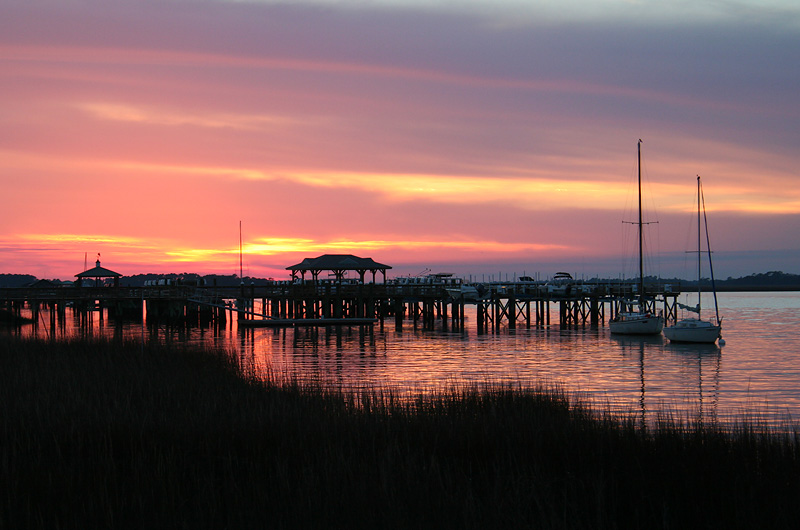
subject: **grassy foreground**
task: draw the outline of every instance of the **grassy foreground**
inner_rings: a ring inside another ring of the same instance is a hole
[[[377,391],[351,396],[320,387],[264,383],[242,379],[224,353],[133,343],[28,341],[3,337],[0,341],[0,529],[43,528],[522,528],[797,528],[800,521],[800,450],[794,438],[745,425],[730,431],[669,423],[646,431],[634,424],[600,417],[556,391],[495,389],[487,391],[460,388],[407,403]]]

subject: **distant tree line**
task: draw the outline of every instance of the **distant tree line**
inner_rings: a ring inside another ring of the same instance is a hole
[[[771,290],[800,289],[800,275],[794,274],[789,274],[778,271],[771,271],[766,273],[752,274],[748,276],[737,278],[733,278],[729,277],[725,280],[717,282],[717,285],[728,290]]]
[[[779,271],[771,271],[764,273],[758,273],[736,278],[730,277],[724,280],[718,279],[714,280],[718,291],[759,291],[782,290],[800,290],[800,275],[784,273]],[[685,290],[697,287],[697,280],[671,279],[649,277],[645,279],[646,283],[672,284]],[[701,285],[704,290],[711,290],[711,278],[701,278]]]
[[[0,287],[24,287],[38,280],[35,276],[27,274],[4,274],[0,274]]]
[[[120,285],[130,287],[139,287],[144,286],[146,281],[151,280],[172,280],[172,284],[216,286],[224,287],[239,286],[242,282],[246,285],[254,285],[258,286],[267,285],[273,280],[271,279],[248,277],[241,278],[237,275],[233,274],[227,275],[201,275],[194,273],[185,273],[174,273],[160,274],[152,273],[135,275],[122,277],[120,280]]]
[[[239,286],[242,282],[246,285],[267,285],[272,279],[248,277],[241,278],[237,275],[204,275],[183,272],[185,273],[156,273],[138,274],[130,276],[123,276],[120,280],[120,286],[127,287],[143,287],[147,281],[158,280],[171,280],[172,284],[219,286],[224,287]],[[35,276],[28,274],[11,274],[1,273],[0,278],[0,288],[27,287],[40,280]],[[51,280],[55,285],[65,283],[58,280]]]

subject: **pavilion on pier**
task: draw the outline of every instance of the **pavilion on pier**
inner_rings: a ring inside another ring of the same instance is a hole
[[[119,279],[122,275],[121,274],[103,267],[102,268],[98,253],[98,258],[95,267],[84,271],[75,275],[77,279],[75,285],[80,287],[84,279],[94,279],[94,286],[97,287],[104,285],[105,279],[108,278],[113,278],[113,287],[119,287]]]
[[[383,283],[386,283],[386,271],[393,267],[376,262],[371,258],[363,258],[348,254],[325,254],[314,258],[305,258],[301,263],[285,268],[291,272],[293,281],[299,279],[305,281],[306,272],[310,274],[313,282],[318,282],[320,273],[328,270],[336,282],[341,282],[348,271],[355,271],[359,276],[361,283],[366,283],[366,273],[372,273],[372,283],[376,283],[376,275],[380,272],[383,276]]]

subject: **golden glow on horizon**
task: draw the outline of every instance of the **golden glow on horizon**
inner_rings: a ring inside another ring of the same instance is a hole
[[[16,247],[21,251],[34,249],[52,256],[62,256],[58,260],[71,261],[67,256],[87,254],[93,260],[97,252],[108,257],[110,267],[122,263],[138,263],[136,273],[163,268],[172,264],[195,264],[204,270],[227,269],[235,262],[240,251],[238,247],[204,248],[181,247],[179,243],[163,240],[146,245],[139,238],[102,235],[58,234],[27,234],[14,238],[6,238],[0,242],[6,248]],[[268,238],[244,243],[242,249],[245,259],[249,261],[256,257],[285,256],[289,261],[300,255],[306,257],[320,254],[353,253],[360,254],[378,252],[391,254],[398,251],[407,256],[418,253],[433,255],[457,252],[463,255],[487,253],[498,256],[522,253],[556,251],[573,253],[581,250],[567,245],[492,241],[488,240],[460,240],[450,241],[397,239],[393,240],[350,240],[346,239],[316,240],[305,238]]]
[[[164,251],[164,255],[168,258],[166,261],[182,262],[190,262],[206,264],[217,262],[224,258],[224,261],[229,261],[228,256],[235,253],[238,254],[238,250],[228,249],[197,249],[185,248],[183,249],[172,249]]]
[[[514,253],[531,251],[576,250],[566,245],[526,243],[510,243],[494,241],[442,241],[410,240],[342,240],[318,241],[302,238],[292,239],[288,238],[276,239],[270,238],[259,242],[243,244],[242,251],[245,256],[272,256],[288,254],[321,254],[384,251],[392,249],[405,249],[424,250],[447,249],[465,251],[481,251],[495,253]],[[230,261],[230,256],[239,254],[239,248],[202,249],[180,248],[163,252],[171,260],[181,262],[191,262],[206,263],[216,261]]]

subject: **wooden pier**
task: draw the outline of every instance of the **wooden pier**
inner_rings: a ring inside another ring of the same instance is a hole
[[[479,334],[558,324],[562,327],[600,326],[626,308],[637,295],[630,284],[582,284],[555,286],[529,282],[501,282],[478,285],[479,296],[460,294],[449,283],[353,283],[317,280],[304,282],[276,282],[267,286],[207,287],[172,285],[153,287],[92,287],[0,288],[0,318],[20,322],[26,319],[39,322],[41,309],[46,308],[53,327],[70,306],[80,314],[106,310],[109,318],[144,319],[148,322],[178,322],[193,326],[208,323],[220,324],[235,318],[241,327],[278,326],[384,325],[390,321],[398,330],[407,325],[428,330],[439,328],[456,331],[465,329],[465,307],[475,305],[477,315],[476,327]],[[661,312],[668,323],[677,320],[677,292],[665,287],[647,286],[643,301],[648,311]],[[558,322],[550,321],[553,314],[558,314]]]

